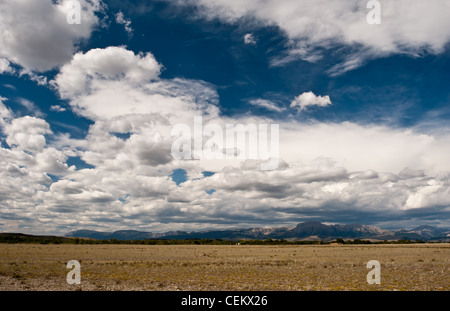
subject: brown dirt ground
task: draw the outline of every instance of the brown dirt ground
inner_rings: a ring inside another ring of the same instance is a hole
[[[225,290],[276,291],[281,290],[296,291],[311,290],[334,291],[349,290],[366,291],[381,290],[385,291],[400,290],[450,291],[449,273],[450,259],[450,244],[437,244],[390,245],[310,245],[288,246],[259,246],[235,245],[231,246],[175,245],[154,246],[150,245],[70,245],[0,244],[0,291],[81,290],[85,291],[122,290],[163,290],[167,291],[188,290]],[[78,260],[81,265],[81,285],[68,285],[65,277],[70,270],[65,267],[69,260]],[[369,260],[378,260],[381,265],[381,285],[368,285],[366,278],[369,270],[366,265]]]

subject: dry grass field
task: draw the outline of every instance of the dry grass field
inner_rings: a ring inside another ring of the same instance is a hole
[[[0,290],[93,290],[97,291],[110,290],[164,290],[168,291],[183,290],[287,290],[291,291],[316,290],[332,291],[341,290],[406,290],[449,291],[450,244],[376,245],[309,245],[287,246],[252,246],[236,245],[232,246],[186,245],[76,245],[0,244]],[[68,260],[78,260],[81,264],[81,285],[67,285],[66,276],[69,271],[66,267]],[[381,285],[367,285],[366,276],[369,271],[366,267],[368,260],[378,260],[381,265]]]

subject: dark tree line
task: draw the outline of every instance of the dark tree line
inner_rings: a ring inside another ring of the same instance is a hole
[[[332,241],[290,241],[282,239],[248,240],[243,240],[205,239],[155,239],[133,240],[119,240],[115,239],[103,240],[80,238],[74,238],[51,236],[35,236],[19,234],[0,234],[0,243],[6,243],[13,244],[20,243],[43,244],[111,244],[146,245],[325,245],[335,243],[346,245],[349,244],[400,244],[425,243],[425,241],[404,239],[393,241],[375,241],[357,239],[351,240],[346,240],[339,238]]]

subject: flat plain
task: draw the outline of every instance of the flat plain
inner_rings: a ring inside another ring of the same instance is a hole
[[[111,290],[115,291],[124,290],[166,291],[189,290],[306,291],[316,290],[327,291],[355,290],[360,291],[393,291],[397,290],[418,291],[450,291],[449,273],[450,261],[450,243],[431,243],[427,244],[327,245],[282,245],[278,246],[230,245],[87,245],[61,244],[57,245],[25,244],[0,244],[0,291],[71,290],[96,291]],[[70,270],[65,266],[69,260],[78,260],[81,265],[81,285],[67,285],[66,276]],[[366,277],[370,270],[365,266],[369,260],[378,260],[381,266],[381,284],[368,284]]]

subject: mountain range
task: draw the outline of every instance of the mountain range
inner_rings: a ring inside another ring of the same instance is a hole
[[[212,239],[235,240],[253,239],[257,240],[272,239],[301,240],[314,240],[331,241],[339,238],[346,239],[387,240],[402,240],[400,239],[431,241],[450,241],[450,229],[445,229],[432,226],[423,225],[411,230],[400,229],[392,230],[386,230],[376,226],[359,224],[329,225],[314,221],[300,223],[290,227],[237,229],[227,230],[215,230],[191,232],[185,231],[172,231],[161,233],[156,233],[131,230],[123,230],[111,232],[102,232],[90,230],[78,230],[67,233],[64,237],[94,238],[92,239],[107,240],[111,239],[124,240],[167,239]]]

